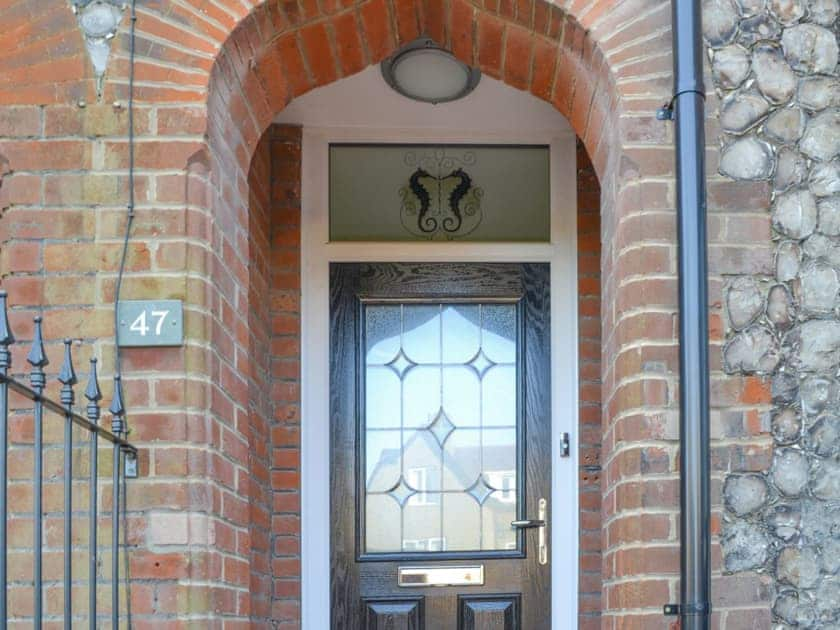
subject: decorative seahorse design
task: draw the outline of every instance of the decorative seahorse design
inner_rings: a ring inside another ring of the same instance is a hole
[[[464,159],[460,159],[437,155],[420,159],[413,152],[405,156],[405,164],[415,169],[408,177],[407,185],[398,190],[402,201],[400,210],[403,227],[416,237],[453,239],[463,237],[473,232],[481,221],[481,206],[482,189],[475,186],[473,179],[462,167],[455,168],[455,163],[475,163],[475,159],[466,154]],[[425,162],[431,162],[431,166],[426,166]]]
[[[412,192],[420,201],[421,206],[418,215],[418,228],[425,233],[432,233],[438,230],[438,221],[433,217],[428,215],[430,204],[430,196],[428,192],[422,184],[420,184],[420,179],[424,177],[431,177],[430,173],[419,167],[411,176],[409,180],[409,187]]]
[[[459,204],[472,187],[472,181],[469,175],[459,167],[445,178],[457,178],[459,182],[449,195],[449,208],[452,216],[448,216],[443,220],[442,225],[443,229],[450,233],[457,232],[461,227],[463,221]]]

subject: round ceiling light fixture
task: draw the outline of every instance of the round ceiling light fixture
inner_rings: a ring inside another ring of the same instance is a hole
[[[434,104],[453,101],[465,97],[476,87],[480,80],[481,74],[478,69],[471,67],[457,59],[451,52],[442,48],[429,38],[420,38],[406,45],[381,63],[382,74],[389,86],[402,95],[418,101]]]

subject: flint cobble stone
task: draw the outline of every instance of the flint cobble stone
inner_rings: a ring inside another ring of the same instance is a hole
[[[767,201],[775,250],[773,273],[723,277],[726,338],[723,350],[723,369],[737,375],[766,375],[771,391],[770,432],[773,442],[773,461],[765,471],[731,469],[725,476],[722,491],[724,508],[721,539],[724,569],[729,572],[754,571],[765,574],[772,590],[773,628],[840,628],[840,74],[838,70],[840,27],[840,0],[705,0],[704,20],[712,77],[720,105],[719,174],[738,180],[771,180],[773,190]]]
[[[714,52],[712,67],[713,75],[717,84],[730,89],[738,88],[750,74],[750,56],[746,49],[738,45],[729,45]]]

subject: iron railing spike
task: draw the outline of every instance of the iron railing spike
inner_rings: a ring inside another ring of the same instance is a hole
[[[85,397],[93,403],[96,403],[102,399],[102,396],[98,381],[97,368],[97,358],[90,358],[90,366],[89,377],[85,392]]]
[[[7,346],[13,344],[15,340],[9,324],[7,312],[7,292],[4,290],[0,290],[0,346]]]
[[[62,384],[60,395],[61,402],[69,408],[74,404],[75,400],[74,386],[78,383],[77,378],[72,361],[72,340],[68,338],[64,340],[64,356],[58,379]]]
[[[112,432],[118,435],[122,430],[122,418],[125,412],[123,401],[123,397],[121,377],[118,373],[114,377],[114,392],[112,401],[108,411],[112,414]]]
[[[30,381],[33,388],[42,392],[46,384],[46,378],[43,368],[50,363],[45,352],[43,340],[42,327],[42,317],[36,316],[33,320],[35,325],[33,342],[27,360],[32,367],[30,377]]]
[[[42,325],[42,319],[39,315],[33,318],[35,326],[34,331],[34,336],[31,348],[26,360],[34,367],[40,368],[50,364],[46,355],[43,342]]]
[[[72,360],[72,340],[68,338],[64,340],[64,354],[63,361],[60,372],[58,376],[58,380],[65,385],[74,385],[78,383]]]
[[[97,360],[95,357],[90,359],[90,368],[88,382],[84,394],[88,402],[86,409],[86,415],[88,420],[93,424],[97,424],[100,416],[100,411],[99,402],[102,398],[102,396],[98,381],[97,368]]]

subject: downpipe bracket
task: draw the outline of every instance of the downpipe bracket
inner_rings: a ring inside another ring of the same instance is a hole
[[[667,103],[660,108],[656,110],[656,119],[660,121],[671,121],[675,119],[674,111],[672,103]]]
[[[691,88],[691,89],[680,90],[673,95],[670,101],[658,109],[656,111],[656,119],[660,121],[672,121],[676,119],[675,104],[678,98],[682,95],[691,93],[699,95],[705,102],[705,93],[698,89]]]
[[[711,614],[711,605],[707,602],[700,602],[698,603],[676,604],[667,604],[663,606],[663,616],[679,616],[702,615]]]

